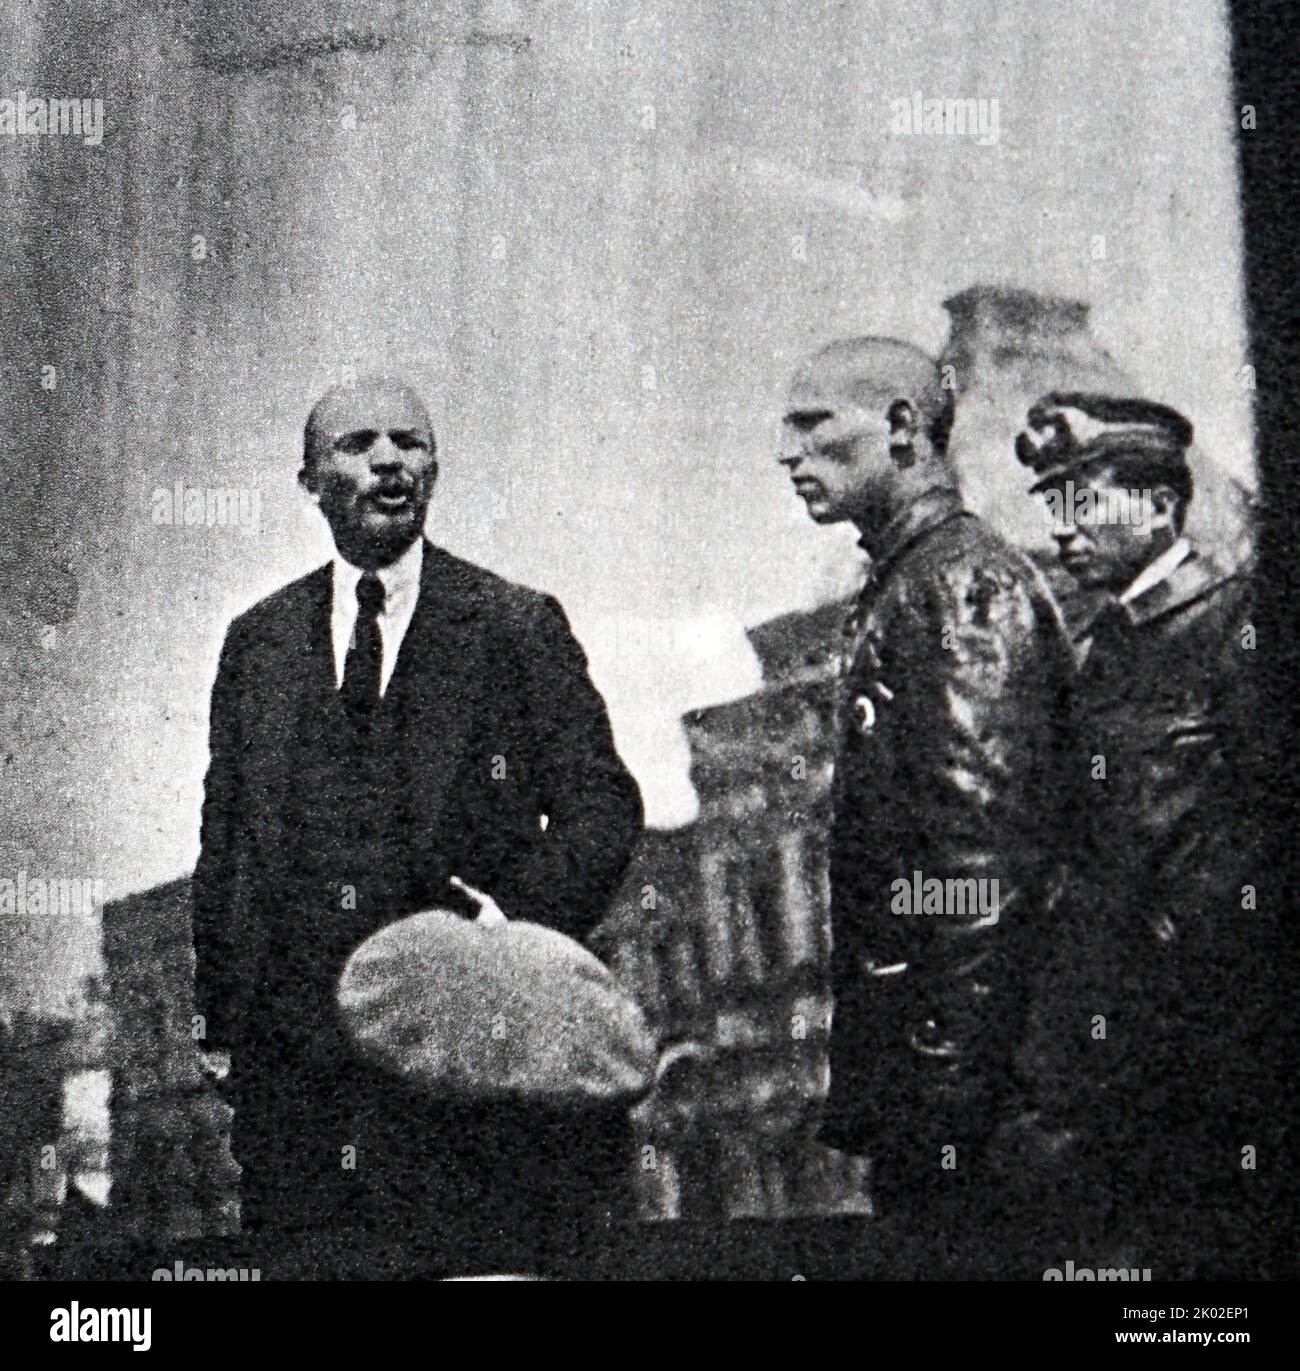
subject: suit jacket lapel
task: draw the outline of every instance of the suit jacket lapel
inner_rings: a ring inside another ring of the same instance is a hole
[[[449,785],[459,766],[468,738],[476,701],[481,697],[484,638],[481,606],[474,601],[454,559],[426,542],[419,597],[383,704],[400,712],[411,752],[413,799],[429,822],[436,825],[442,818],[448,798]]]
[[[312,707],[311,700],[318,699],[327,704],[333,693],[333,668],[330,617],[331,569],[328,563],[303,580],[292,600],[274,622],[275,642],[269,645],[264,660],[277,663],[277,670],[267,672],[259,684],[263,693],[258,726],[267,729],[265,738],[259,740],[263,754],[277,759],[274,774],[269,778],[267,799],[272,820],[284,813],[284,798],[291,778],[287,763],[291,756],[301,711]]]

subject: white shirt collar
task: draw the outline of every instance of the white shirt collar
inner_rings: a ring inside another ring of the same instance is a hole
[[[376,572],[385,590],[385,604],[379,618],[382,649],[380,694],[385,693],[396,665],[399,650],[413,616],[420,589],[424,538],[419,536],[396,561]],[[348,649],[351,644],[357,612],[356,588],[363,574],[362,570],[336,554],[332,564],[331,636],[334,650],[336,686],[341,687]]]
[[[1127,605],[1169,577],[1191,554],[1191,545],[1189,539],[1181,537],[1143,569],[1129,586],[1118,597],[1120,604]]]
[[[387,618],[392,613],[395,603],[408,596],[413,599],[418,593],[422,564],[424,538],[419,537],[396,561],[376,572],[384,587],[386,595],[383,616]],[[351,616],[356,614],[356,588],[363,574],[362,570],[336,553],[333,562],[333,580],[336,606],[340,598],[345,599]],[[339,592],[346,592],[342,598]]]

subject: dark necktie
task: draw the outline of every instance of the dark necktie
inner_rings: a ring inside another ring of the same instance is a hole
[[[361,713],[372,710],[380,699],[382,644],[379,622],[385,599],[385,591],[382,583],[374,573],[365,573],[356,586],[358,608],[352,643],[346,657],[342,690],[343,701],[350,710]]]

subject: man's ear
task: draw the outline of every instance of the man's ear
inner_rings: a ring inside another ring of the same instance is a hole
[[[1167,527],[1174,531],[1174,520],[1179,498],[1176,492],[1167,484],[1158,484],[1152,488],[1150,495],[1150,505],[1152,512],[1152,529]]]
[[[919,419],[914,406],[907,399],[896,399],[888,408],[887,417],[890,427],[890,450],[893,461],[901,468],[911,467],[916,461],[915,442],[919,432]]]

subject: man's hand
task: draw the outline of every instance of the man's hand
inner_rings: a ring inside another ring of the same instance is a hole
[[[467,895],[478,907],[479,911],[473,922],[488,927],[502,927],[508,922],[507,917],[492,897],[466,883],[457,876],[451,876],[450,883]]]

